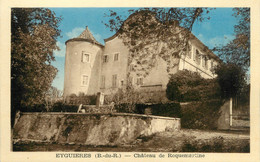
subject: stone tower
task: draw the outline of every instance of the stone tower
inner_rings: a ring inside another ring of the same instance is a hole
[[[99,87],[99,78],[101,63],[101,58],[103,47],[104,46],[97,42],[87,27],[77,38],[72,38],[65,42],[66,46],[65,70],[64,87],[64,97],[74,94],[78,95],[79,93],[90,94],[88,95],[94,94],[98,91]]]

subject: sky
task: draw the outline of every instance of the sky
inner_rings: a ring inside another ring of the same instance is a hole
[[[62,37],[58,38],[57,44],[61,51],[55,51],[54,54],[56,60],[51,64],[58,69],[58,73],[52,84],[52,85],[60,90],[63,90],[64,80],[64,76],[65,54],[66,49],[65,42],[69,39],[79,36],[84,30],[87,26],[97,41],[104,45],[104,39],[105,39],[115,34],[101,22],[107,22],[108,18],[109,17],[105,17],[105,14],[109,14],[109,10],[117,11],[116,12],[126,18],[129,16],[128,11],[131,8],[49,8],[55,12],[56,16],[61,16],[62,18],[59,29],[61,30],[61,36]],[[202,22],[196,22],[193,27],[192,33],[203,43],[211,49],[217,45],[224,45],[234,38],[234,26],[237,22],[234,16],[232,16],[233,13],[232,8],[217,8],[209,13],[210,19]]]

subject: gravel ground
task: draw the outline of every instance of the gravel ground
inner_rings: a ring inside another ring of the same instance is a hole
[[[210,131],[187,129],[183,129],[176,132],[164,132],[158,133],[148,137],[141,137],[135,140],[135,142],[118,146],[93,146],[70,144],[45,143],[33,142],[18,142],[13,145],[13,150],[16,151],[80,151],[89,152],[93,151],[118,152],[250,152],[250,138],[249,131]]]

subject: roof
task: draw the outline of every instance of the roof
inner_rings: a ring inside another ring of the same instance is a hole
[[[99,46],[104,47],[104,46],[97,41],[92,34],[88,28],[88,26],[86,26],[86,28],[78,37],[70,39],[65,42],[65,44],[70,41],[84,41],[99,45]]]
[[[210,56],[214,58],[219,61],[221,61],[218,56],[215,55],[217,54],[215,54],[204,44],[191,32],[189,31],[191,40],[195,40],[196,42],[202,46],[203,50],[204,51],[208,53],[209,55]],[[149,14],[153,15],[151,11],[143,10],[145,11],[139,11],[130,15],[123,23],[124,26],[124,22],[125,23],[131,19],[136,15],[146,13],[151,13]],[[118,30],[115,34],[108,38],[104,39],[105,42],[109,41],[113,39],[119,35],[121,31],[119,28],[119,32]],[[177,22],[178,26],[183,29],[185,30],[189,30],[188,29],[187,29],[178,25],[180,24]],[[174,22],[176,22],[175,20]]]
[[[141,10],[139,11],[134,13],[129,16],[123,23],[120,29],[113,35],[112,36],[105,39],[103,40],[106,42],[111,40],[118,36],[122,30],[121,31],[122,26],[133,18],[137,15],[144,14],[144,13],[148,14],[152,14],[150,15],[154,14],[150,11],[146,10]]]

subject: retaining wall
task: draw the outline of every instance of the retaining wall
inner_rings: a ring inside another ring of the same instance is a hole
[[[178,131],[180,128],[180,118],[174,118],[143,115],[122,113],[112,114],[96,114],[74,113],[21,113],[19,119],[14,127],[13,136],[14,140],[29,141],[54,142],[61,143],[95,145],[114,145],[131,143],[139,137],[148,136],[157,132],[168,131]]]

